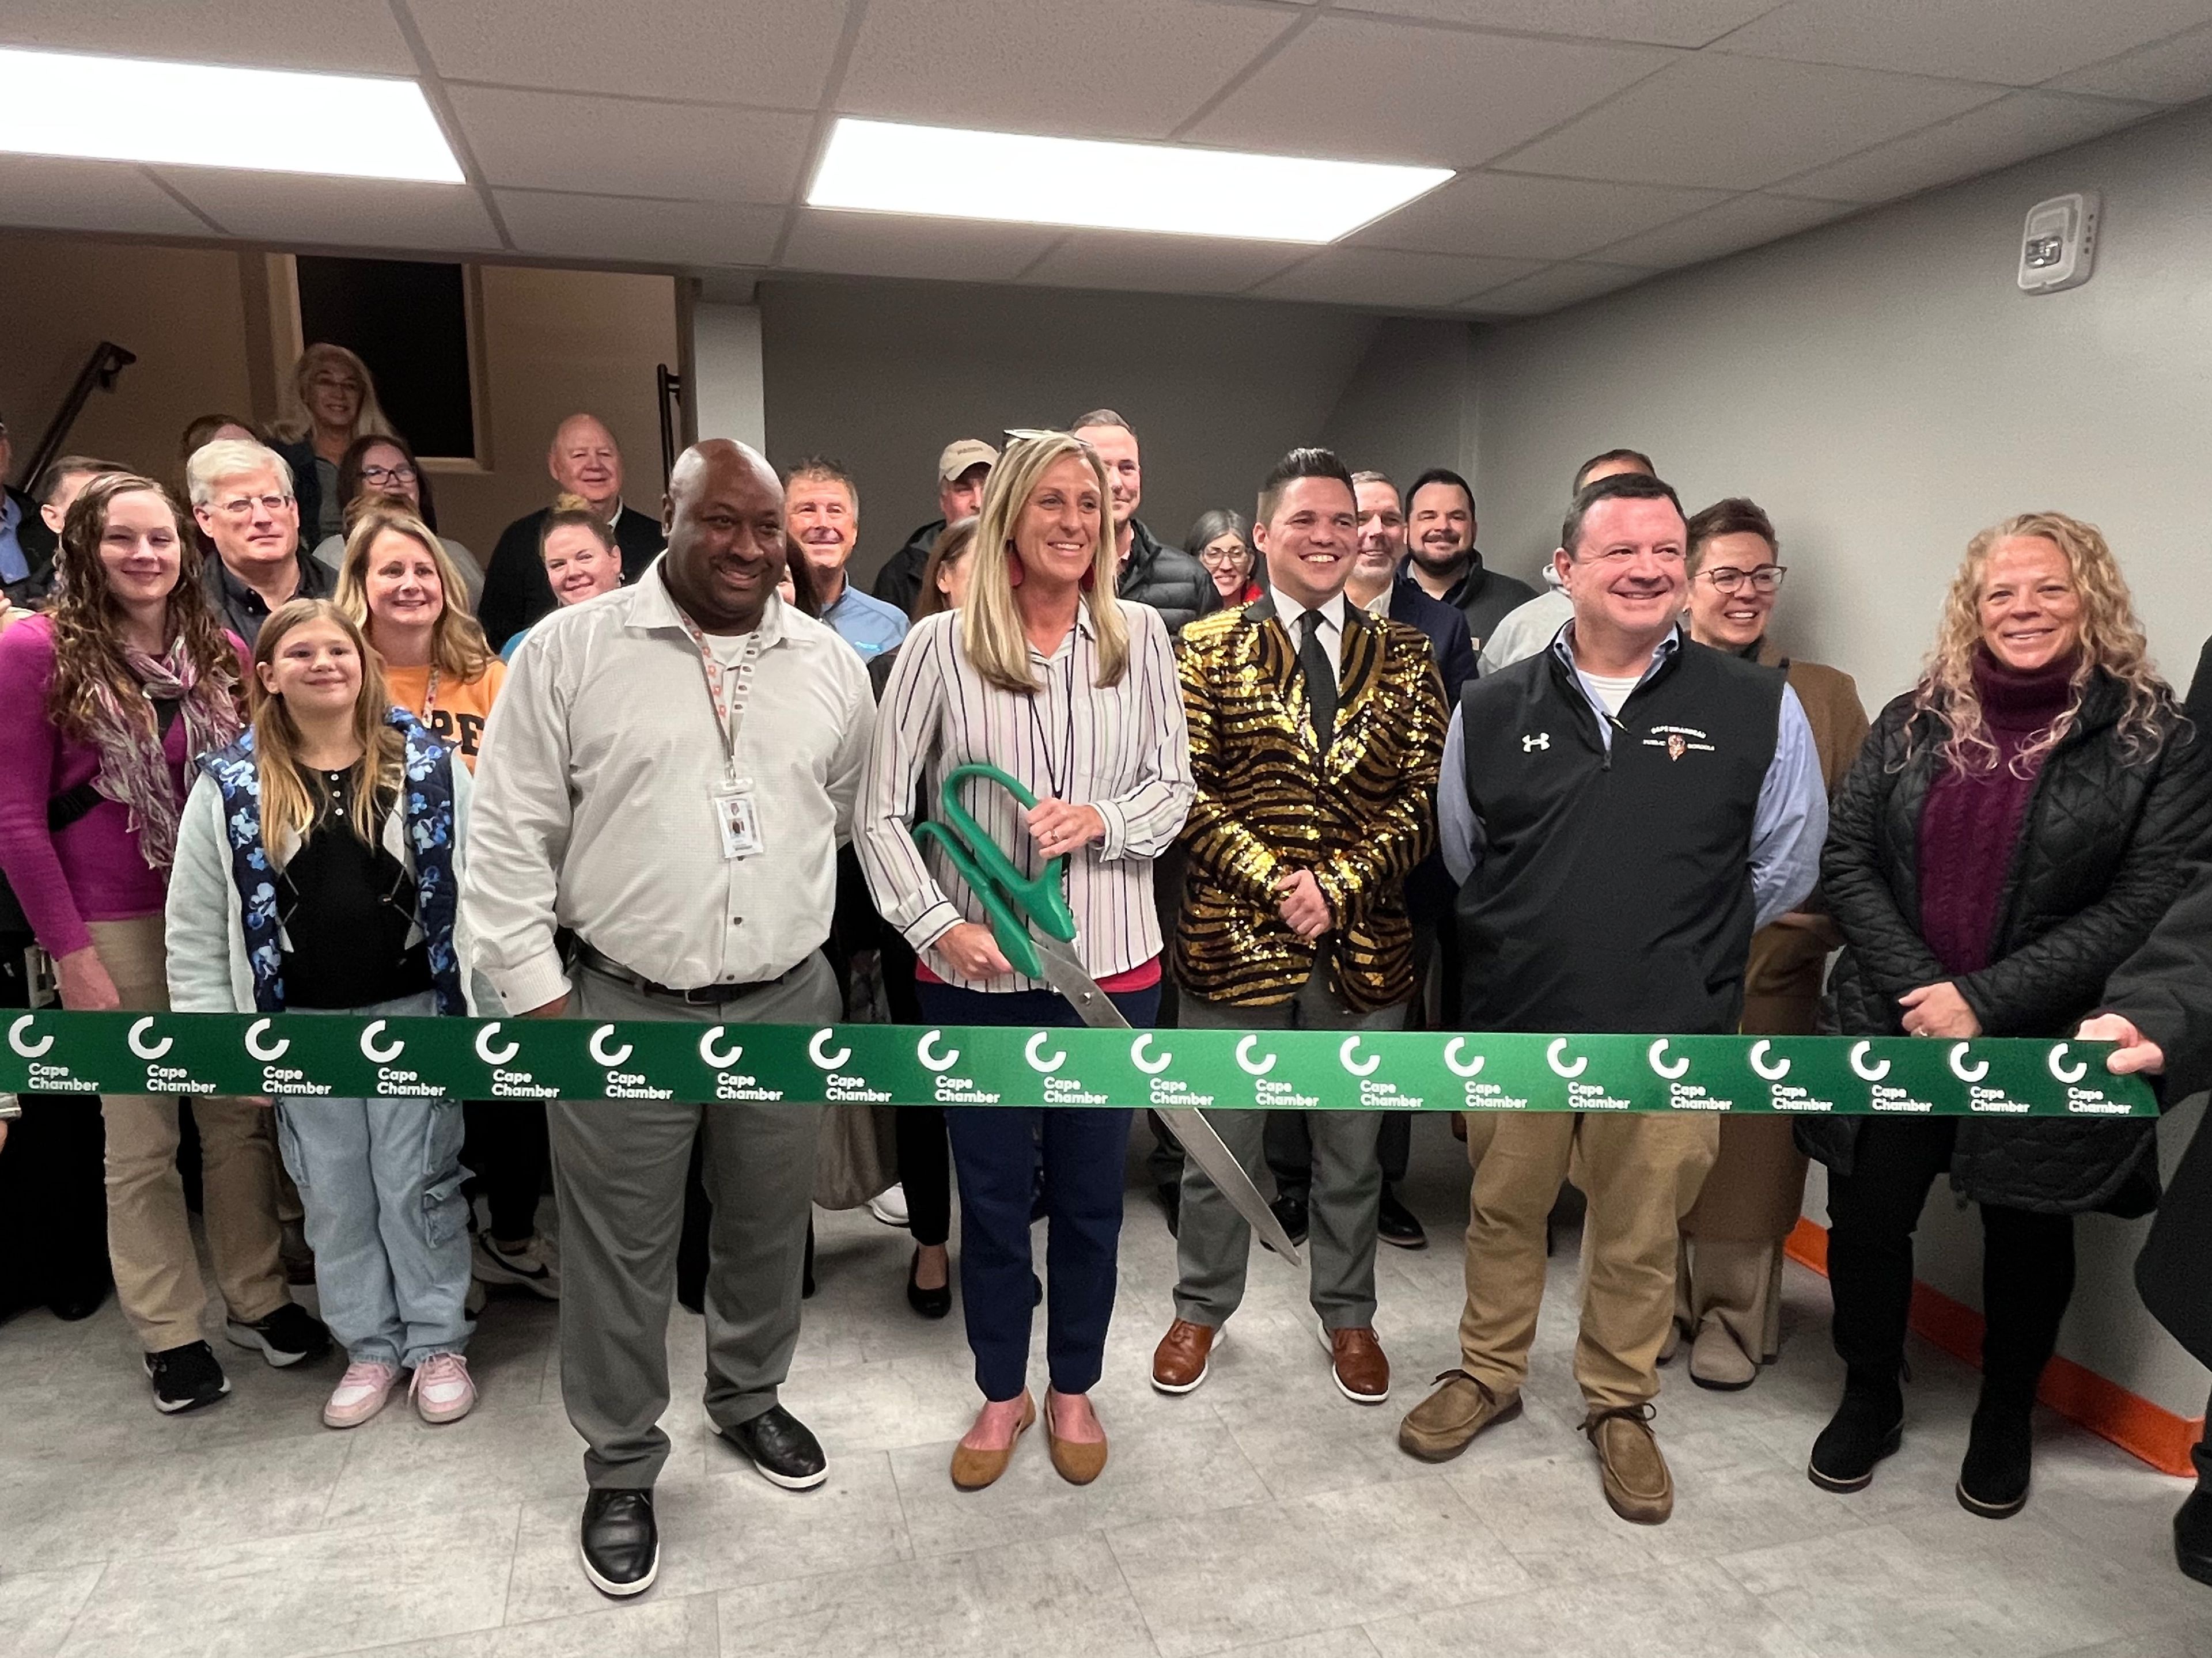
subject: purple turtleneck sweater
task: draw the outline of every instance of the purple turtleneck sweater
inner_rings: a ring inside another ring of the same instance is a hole
[[[1999,753],[1994,770],[1964,773],[1947,768],[1933,781],[1923,808],[1917,847],[1921,932],[1926,944],[1949,974],[1967,975],[1989,966],[2006,878],[2045,755],[2015,768],[2014,759],[2072,704],[2072,654],[2040,670],[2021,672],[2005,666],[1984,647],[1978,651],[1972,671],[1990,736]]]

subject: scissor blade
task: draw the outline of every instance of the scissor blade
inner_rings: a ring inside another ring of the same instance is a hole
[[[1206,1174],[1264,1242],[1290,1264],[1300,1265],[1299,1253],[1240,1162],[1197,1108],[1155,1108],[1179,1140],[1187,1156]],[[1039,937],[1036,941],[1045,978],[1072,1005],[1088,1027],[1129,1029],[1128,1022],[1060,941]]]

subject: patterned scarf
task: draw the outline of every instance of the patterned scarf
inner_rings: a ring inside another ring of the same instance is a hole
[[[228,692],[203,682],[181,636],[160,659],[136,647],[125,647],[125,665],[140,686],[145,704],[131,708],[103,681],[93,687],[90,738],[99,757],[92,786],[102,797],[126,807],[129,829],[138,835],[141,854],[150,870],[167,872],[173,859],[181,799],[166,759],[166,740],[158,735],[153,702],[177,700],[185,727],[186,759],[226,748],[242,730],[242,720]]]

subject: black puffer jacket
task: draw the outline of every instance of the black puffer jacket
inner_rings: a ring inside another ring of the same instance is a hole
[[[1917,847],[1922,813],[1939,766],[1940,727],[1902,696],[1886,708],[1834,800],[1822,867],[1823,890],[1847,943],[1829,981],[1834,1014],[1844,1034],[1893,1035],[1902,1032],[1898,997],[1919,986],[1951,980],[1990,1036],[2063,1036],[2100,1004],[2106,978],[2142,944],[2180,890],[2188,857],[2203,849],[2212,820],[2212,752],[2172,705],[2162,717],[2163,739],[2154,752],[2130,762],[2116,730],[2124,701],[2122,687],[2100,671],[2086,689],[2081,717],[2042,765],[2009,862],[1989,967],[1961,976],[1947,972],[1921,938]],[[1971,1199],[2041,1212],[2146,1213],[2157,1199],[2154,1123],[1965,1120],[1959,1123],[1951,1171],[1953,1187]],[[1798,1143],[1830,1168],[1848,1175],[1863,1117],[1799,1120]]]
[[[1178,636],[1187,623],[1219,607],[1219,594],[1201,563],[1187,552],[1158,543],[1140,520],[1132,520],[1131,553],[1121,573],[1116,592],[1120,598],[1148,604],[1160,612],[1171,636]]]

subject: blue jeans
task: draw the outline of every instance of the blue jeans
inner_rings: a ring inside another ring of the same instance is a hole
[[[1129,1108],[946,1107],[945,1112],[962,1203],[960,1273],[964,1317],[979,1388],[994,1402],[1015,1399],[1025,1387],[1033,1309],[1030,1213],[1041,1151],[1048,1220],[1048,1363],[1052,1388],[1064,1394],[1086,1394],[1098,1381],[1115,1293],[1124,1168],[1131,1115]],[[925,982],[916,985],[925,1018],[933,1023],[1045,1028],[1079,1023],[1068,1002],[1051,990],[991,993]],[[1160,991],[1155,987],[1109,996],[1132,1025],[1147,1029],[1156,1015]]]
[[[437,1354],[462,1352],[474,1327],[464,1308],[471,1266],[461,1153],[465,1123],[459,1102],[285,1096],[276,1105],[278,1139],[283,1161],[302,1197],[307,1237],[314,1252],[321,1316],[351,1360],[413,1369]],[[416,1017],[434,1012],[433,998],[428,993],[350,1011],[366,1017]]]

